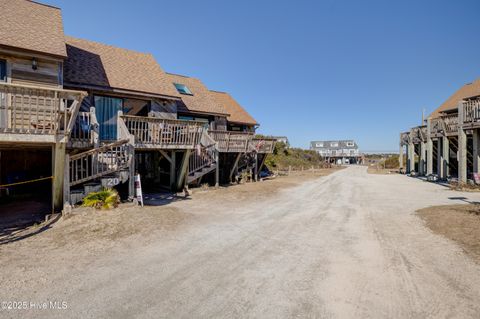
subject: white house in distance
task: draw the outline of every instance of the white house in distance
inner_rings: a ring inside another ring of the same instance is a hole
[[[359,150],[358,145],[354,140],[330,140],[328,141],[312,141],[310,144],[310,149],[318,152],[326,161],[330,163],[341,164],[361,164],[363,160],[363,154],[361,154]]]

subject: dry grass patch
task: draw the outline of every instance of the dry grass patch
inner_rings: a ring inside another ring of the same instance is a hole
[[[430,228],[433,232],[444,236],[460,244],[467,254],[473,257],[476,261],[480,263],[480,205],[476,204],[469,204],[467,205],[459,205],[437,206],[421,209],[417,213],[425,222],[426,226]]]

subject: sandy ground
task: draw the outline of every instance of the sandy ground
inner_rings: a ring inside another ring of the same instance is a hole
[[[25,301],[29,302],[66,301],[67,310],[34,310],[0,311],[0,317],[77,318],[216,318],[293,318],[480,318],[480,267],[455,243],[430,231],[414,211],[427,206],[461,203],[465,199],[479,202],[480,194],[455,192],[438,185],[399,175],[368,175],[365,167],[351,167],[320,178],[307,175],[291,180],[289,187],[279,190],[271,185],[283,183],[279,180],[193,194],[193,200],[178,200],[167,206],[140,209],[127,206],[119,212],[96,213],[97,221],[92,221],[92,212],[87,212],[56,223],[39,234],[0,247],[0,301]],[[133,222],[125,223],[123,231],[115,230],[129,216]],[[92,230],[86,231],[83,225],[91,222]]]
[[[425,208],[418,211],[418,215],[425,220],[427,226],[436,233],[444,236],[460,244],[462,248],[480,264],[480,207],[479,203],[473,203],[469,205],[455,205],[437,206]]]

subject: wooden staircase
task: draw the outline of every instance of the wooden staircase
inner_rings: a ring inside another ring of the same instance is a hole
[[[107,187],[112,187],[120,183],[124,183],[129,179],[133,158],[134,150],[130,139],[123,139],[100,147],[67,157],[65,172],[64,194],[65,198],[64,201],[69,203],[74,204],[82,200],[84,196],[93,191],[99,190],[102,186]],[[78,189],[70,190],[74,187]]]
[[[200,142],[197,146],[195,150],[190,154],[188,168],[188,172],[186,178],[186,183],[187,185],[200,180],[202,177],[216,169],[218,164],[218,156],[219,152],[217,144],[213,138],[206,132],[204,132],[201,137]]]

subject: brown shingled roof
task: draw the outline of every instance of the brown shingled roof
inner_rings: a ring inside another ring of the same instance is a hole
[[[221,104],[230,115],[227,118],[229,122],[239,123],[243,124],[252,125],[258,125],[255,119],[234,99],[229,94],[225,92],[211,91],[212,96],[217,100],[219,104]]]
[[[70,37],[66,37],[68,57],[65,62],[64,67],[64,73],[65,85],[73,85],[91,87],[108,90],[111,89],[118,89],[157,95],[176,97],[180,96],[167,78],[165,73],[151,54],[142,53],[130,50],[115,47],[91,41]]]
[[[227,115],[228,113],[216,100],[205,85],[197,78],[189,77],[175,74],[167,73],[167,76],[170,81],[172,88],[175,88],[174,83],[180,84],[184,85],[191,91],[192,95],[182,94],[180,95],[183,102],[188,111],[193,112],[205,113],[210,114],[216,114]]]
[[[16,48],[52,55],[58,57],[66,57],[66,50],[65,46],[61,10],[54,7],[37,3],[32,1],[22,0],[0,0],[0,7],[1,16],[0,23],[0,45],[7,47]]]
[[[458,104],[461,100],[475,97],[480,96],[480,79],[478,79],[473,82],[465,85],[457,91],[451,96],[429,116],[433,118],[438,117],[440,113],[455,109],[457,108]]]

